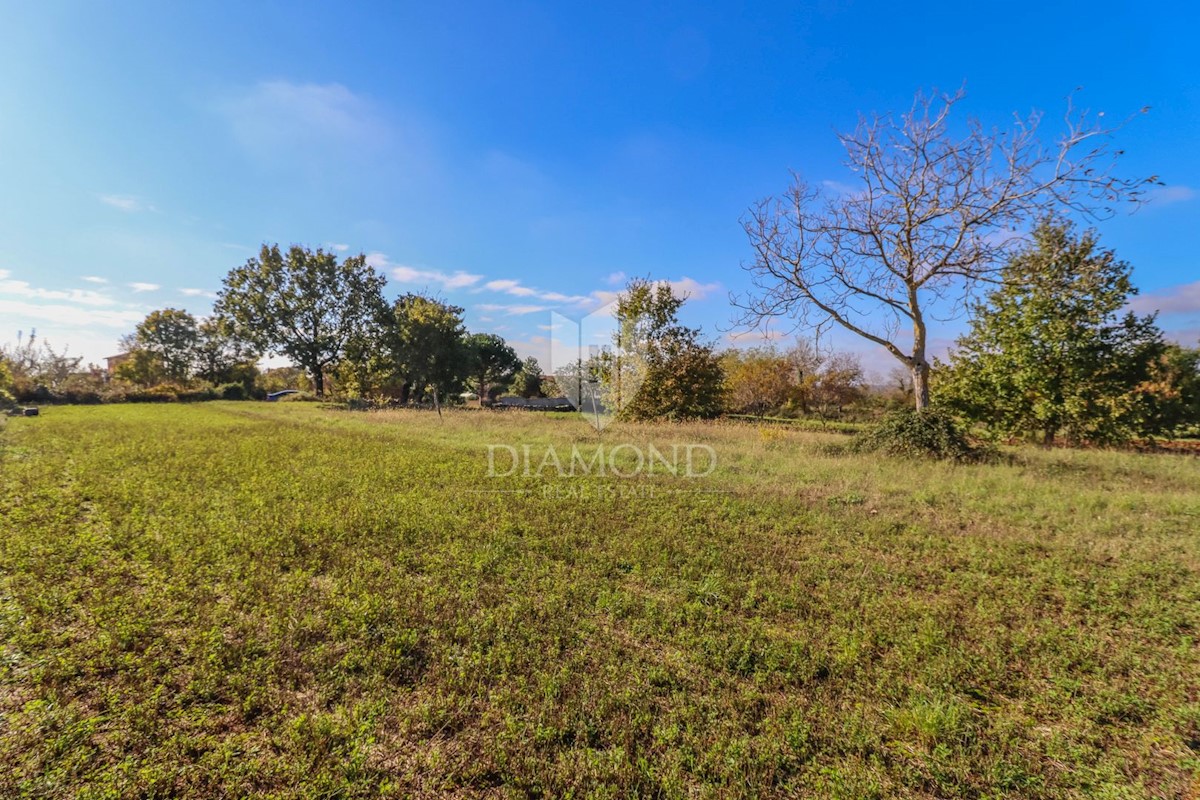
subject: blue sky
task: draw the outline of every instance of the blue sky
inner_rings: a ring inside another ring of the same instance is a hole
[[[852,127],[859,112],[905,110],[917,88],[968,88],[963,110],[1002,126],[1014,111],[1046,110],[1049,134],[1074,88],[1079,103],[1116,117],[1152,106],[1120,136],[1126,174],[1158,174],[1169,185],[1137,213],[1101,224],[1101,240],[1134,265],[1141,309],[1160,308],[1162,326],[1190,342],[1200,338],[1200,149],[1200,73],[1192,50],[1200,13],[1189,5],[1012,3],[996,6],[955,3],[660,4],[627,3],[13,3],[5,3],[0,42],[0,342],[33,328],[54,344],[98,361],[148,310],[174,305],[205,315],[224,274],[269,241],[366,253],[390,278],[388,294],[425,288],[465,307],[471,329],[498,331],[528,354],[544,350],[551,308],[578,316],[617,288],[622,275],[670,279],[692,295],[686,319],[724,341],[733,316],[727,295],[748,285],[740,265],[751,256],[737,219],[754,200],[785,189],[792,169],[815,181],[846,181],[835,131]],[[880,373],[891,364],[868,347],[846,339]],[[935,332],[944,343],[962,326],[953,322]]]

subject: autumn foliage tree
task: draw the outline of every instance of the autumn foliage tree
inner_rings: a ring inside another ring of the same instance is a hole
[[[770,346],[762,346],[743,350],[729,350],[721,356],[725,375],[726,401],[728,409],[735,413],[756,415],[760,416],[779,409],[798,396],[801,377],[795,363],[787,355]]]
[[[815,414],[824,417],[840,415],[845,408],[862,400],[865,394],[863,370],[857,356],[843,352],[824,352],[809,340],[800,340],[785,351],[769,346],[727,351],[722,357],[725,371],[726,404],[732,412],[759,415],[776,412]]]
[[[677,314],[686,299],[675,294],[668,283],[637,279],[629,282],[616,303],[618,345],[625,355],[623,360],[610,360],[599,369],[607,398],[619,398],[614,406],[623,417],[640,420],[657,418],[682,419],[715,417],[722,412],[724,405],[724,373],[719,357],[711,346],[701,340],[699,330],[682,325]],[[628,372],[636,372],[635,381],[624,380]],[[634,383],[638,386],[632,393],[622,389]]]

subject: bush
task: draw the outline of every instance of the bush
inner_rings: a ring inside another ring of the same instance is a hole
[[[876,427],[861,435],[855,441],[855,449],[860,452],[876,452],[894,456],[943,459],[964,462],[980,461],[991,457],[991,451],[973,446],[959,428],[952,416],[942,410],[928,409],[921,411],[906,409],[891,413]]]
[[[15,380],[13,393],[17,402],[24,404],[45,404],[53,402],[55,398],[49,387],[42,384],[36,384],[26,378],[19,377]]]
[[[219,396],[216,391],[210,388],[205,388],[201,389],[195,389],[181,390],[177,392],[177,399],[182,402],[189,402],[206,401],[218,399]]]
[[[55,396],[55,402],[76,405],[91,405],[103,403],[103,399],[98,391],[94,389],[83,387],[70,387],[62,390]]]
[[[179,399],[177,387],[170,385],[160,385],[145,389],[135,390],[127,392],[125,396],[125,401],[135,403],[166,402],[175,402]]]
[[[216,393],[221,399],[228,400],[246,400],[248,396],[246,388],[242,383],[228,383],[222,385],[217,388]]]

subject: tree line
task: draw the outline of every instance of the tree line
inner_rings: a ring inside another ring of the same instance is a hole
[[[918,413],[935,407],[982,436],[1110,443],[1200,430],[1200,350],[1167,342],[1153,315],[1138,316],[1127,309],[1135,290],[1129,265],[1101,247],[1095,231],[1077,232],[1070,215],[1101,221],[1122,204],[1139,202],[1158,179],[1115,176],[1120,155],[1111,142],[1122,126],[1068,108],[1065,133],[1048,147],[1039,137],[1040,113],[1021,117],[1008,129],[987,128],[975,119],[950,124],[962,94],[918,95],[907,114],[864,117],[855,131],[839,135],[855,185],[831,189],[796,179],[784,194],[755,204],[742,221],[755,258],[746,267],[754,288],[734,301],[747,327],[785,320],[817,337],[832,325],[890,353],[904,372],[891,394],[907,400]],[[534,396],[592,383],[628,418],[704,418],[726,413],[830,416],[861,406],[874,394],[850,354],[822,352],[804,339],[789,348],[762,347],[722,352],[677,318],[684,301],[665,284],[644,279],[631,281],[618,298],[618,351],[569,367],[570,375],[545,375],[534,359],[525,361],[497,334],[467,332],[461,308],[428,295],[408,293],[388,303],[381,292],[386,281],[359,255],[342,259],[318,249],[264,245],[258,255],[228,273],[211,317],[200,320],[177,308],[153,312],[125,342],[129,355],[117,376],[139,386],[202,380],[215,386],[250,385],[263,354],[284,356],[303,372],[317,397],[331,378],[342,395],[387,397],[398,403],[441,405],[469,387],[485,402],[504,390]],[[942,362],[928,352],[938,316],[969,315],[969,328]],[[32,373],[29,345],[7,353],[0,381],[28,380]],[[61,382],[65,355],[43,352],[48,380]]]
[[[431,402],[439,408],[448,396],[470,386],[485,398],[534,366],[523,363],[512,347],[496,334],[467,332],[462,308],[426,295],[407,292],[390,304],[383,297],[384,279],[359,255],[339,260],[335,254],[296,245],[284,250],[276,245],[264,245],[258,255],[228,273],[211,317],[198,321],[185,310],[167,309],[151,313],[123,343],[129,357],[117,370],[118,377],[145,385],[163,381],[185,382],[194,378],[217,384],[247,380],[263,355],[283,356],[302,371],[316,397],[325,397],[331,380],[341,395],[385,394],[401,403]],[[536,375],[525,375],[522,384],[531,391],[541,391]]]
[[[259,256],[230,271],[210,317],[198,319],[185,310],[168,308],[150,312],[122,342],[127,355],[114,374],[118,382],[139,388],[124,399],[161,399],[166,391],[180,397],[241,399],[273,389],[303,387],[325,397],[332,381],[337,396],[440,408],[469,388],[485,405],[504,392],[529,397],[556,395],[585,377],[599,384],[609,403],[626,386],[626,397],[616,399],[621,415],[632,420],[710,418],[721,415],[871,419],[889,408],[916,401],[920,388],[902,373],[886,387],[868,385],[860,360],[850,353],[825,351],[806,338],[781,346],[717,349],[699,330],[680,324],[678,314],[686,300],[662,282],[634,278],[619,295],[615,308],[627,360],[620,364],[607,352],[555,374],[545,374],[535,358],[522,359],[499,334],[466,330],[462,308],[424,294],[406,293],[389,303],[383,297],[384,280],[360,255],[345,258],[300,247],[264,246]],[[1200,350],[1167,342],[1152,315],[1140,316],[1127,309],[1135,293],[1130,266],[1100,246],[1095,232],[1078,233],[1068,223],[1045,221],[997,273],[996,288],[971,307],[970,327],[945,359],[931,364],[930,405],[951,412],[976,432],[996,438],[1035,438],[1045,443],[1115,443],[1139,437],[1180,435],[1200,429]],[[0,353],[0,392],[86,401],[78,360],[33,337]],[[261,372],[257,364],[265,353],[284,356],[296,366]]]

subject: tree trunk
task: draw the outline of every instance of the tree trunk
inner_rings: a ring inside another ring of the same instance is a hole
[[[921,411],[928,407],[930,402],[929,377],[929,365],[921,358],[911,366],[915,407],[917,411]]]
[[[927,332],[920,305],[916,284],[910,282],[908,286],[908,305],[913,317],[913,347],[910,365],[912,372],[915,408],[919,412],[928,407],[930,401],[929,382],[929,364],[926,358]]]
[[[313,370],[312,376],[315,393],[317,397],[323,397],[324,393],[324,380],[323,369],[319,368]]]
[[[435,387],[433,391],[433,396],[435,408],[440,420],[442,416],[439,399],[439,390]]]

